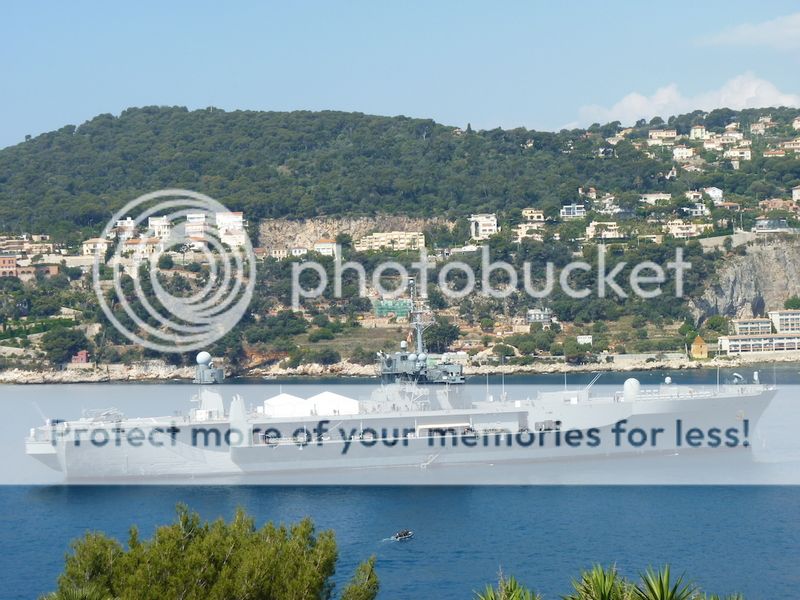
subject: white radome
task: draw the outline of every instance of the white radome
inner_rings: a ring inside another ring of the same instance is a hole
[[[640,390],[640,382],[635,378],[629,378],[624,382],[623,389],[623,396],[625,401],[630,402],[636,400]]]
[[[198,365],[207,365],[211,362],[212,358],[209,352],[205,351],[201,351],[196,357],[196,361]]]

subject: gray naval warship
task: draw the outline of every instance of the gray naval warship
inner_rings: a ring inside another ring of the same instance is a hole
[[[408,282],[411,300],[410,320],[412,349],[408,348],[409,342],[405,340],[400,343],[400,350],[393,353],[377,352],[378,371],[382,382],[391,383],[412,382],[422,384],[461,384],[465,383],[462,365],[442,360],[435,360],[427,351],[424,340],[424,333],[427,328],[434,324],[429,307],[416,293],[416,285],[413,279]]]
[[[751,384],[740,379],[714,388],[677,385],[668,378],[659,386],[644,388],[634,377],[627,380],[622,388],[593,393],[592,384],[582,389],[544,390],[509,401],[477,400],[455,406],[448,401],[449,387],[434,388],[410,382],[381,385],[368,397],[357,399],[326,390],[309,397],[295,396],[269,386],[241,392],[257,402],[247,407],[238,387],[221,388],[222,375],[205,351],[198,356],[196,407],[187,413],[156,417],[128,417],[115,409],[89,411],[74,420],[48,419],[43,426],[33,427],[25,440],[27,455],[64,474],[67,480],[82,481],[176,477],[259,476],[272,483],[279,473],[352,473],[346,481],[392,483],[396,468],[404,468],[469,466],[462,476],[469,477],[473,466],[575,459],[591,459],[649,452],[688,452],[686,440],[691,432],[708,431],[709,448],[715,446],[743,449],[742,441],[755,426],[777,390],[760,382],[756,373]],[[613,441],[621,431],[660,431],[663,438],[658,446],[641,445],[635,440],[620,446]],[[226,407],[225,392],[234,396]],[[183,386],[172,386],[177,393],[187,389]]]

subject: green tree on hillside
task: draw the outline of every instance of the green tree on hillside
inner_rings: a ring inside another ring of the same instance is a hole
[[[428,328],[424,334],[425,343],[429,351],[437,353],[445,352],[452,343],[457,340],[461,333],[457,326],[442,319],[437,319],[437,322]]]
[[[72,356],[80,351],[89,349],[89,342],[82,331],[75,329],[56,328],[47,332],[42,336],[41,345],[49,361],[56,365],[63,364],[69,362]]]
[[[795,295],[787,299],[784,304],[784,309],[795,310],[800,310],[800,297]]]

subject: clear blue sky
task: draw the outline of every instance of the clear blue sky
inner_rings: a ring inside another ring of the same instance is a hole
[[[615,118],[630,120],[640,113],[672,110],[747,96],[744,105],[778,100],[797,105],[800,92],[800,9],[795,2],[701,1],[660,3],[627,2],[278,2],[43,2],[6,0],[0,9],[0,124],[0,147],[67,124],[79,124],[99,113],[118,113],[126,107],[158,104],[264,110],[331,109],[433,118],[442,123],[480,128],[523,126],[546,129]]]

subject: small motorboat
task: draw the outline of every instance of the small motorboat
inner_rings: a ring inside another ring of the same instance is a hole
[[[414,536],[413,531],[405,529],[400,531],[399,531],[392,536],[392,540],[397,541],[403,541],[411,539]]]

